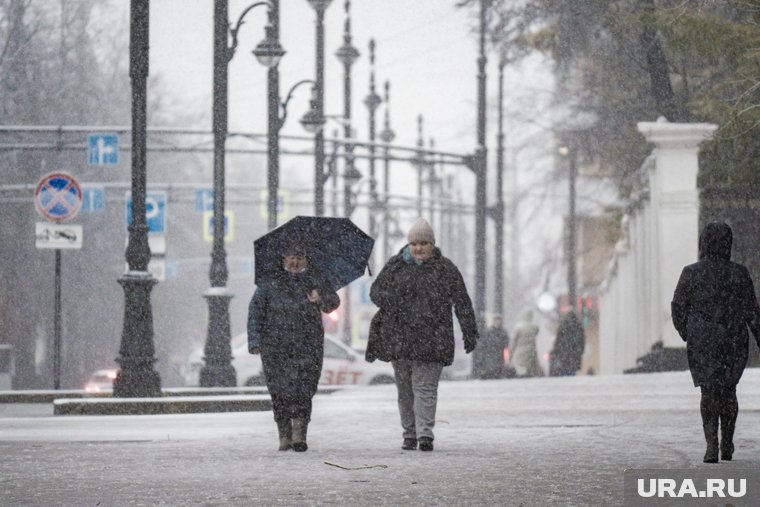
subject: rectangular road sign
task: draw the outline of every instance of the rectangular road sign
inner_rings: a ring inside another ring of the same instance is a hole
[[[83,229],[81,225],[59,224],[44,222],[37,222],[35,225],[35,235],[36,239],[35,246],[39,249],[81,249]]]
[[[149,234],[165,234],[166,228],[166,214],[167,192],[163,191],[148,191],[146,194],[146,222],[149,230]],[[126,223],[127,227],[131,224],[132,218],[132,200],[131,191],[126,192]]]
[[[231,242],[234,238],[234,234],[235,218],[233,210],[225,210],[224,217],[224,242],[226,243]],[[213,211],[207,211],[203,213],[203,239],[207,242],[213,242],[214,228],[214,220]]]
[[[198,212],[213,211],[214,199],[214,194],[213,189],[197,189],[195,192],[195,211]]]
[[[97,166],[110,165],[118,165],[119,161],[119,136],[115,133],[94,133],[88,135],[88,164]]]
[[[97,212],[105,210],[105,192],[103,187],[99,186],[94,186],[82,185],[83,200],[81,210],[82,212]]]

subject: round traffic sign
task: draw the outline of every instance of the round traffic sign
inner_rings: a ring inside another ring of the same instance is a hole
[[[35,205],[38,212],[46,219],[55,222],[61,222],[66,221],[76,216],[82,204],[83,194],[78,182],[69,174],[62,172],[53,172],[43,177],[37,185],[34,196]]]

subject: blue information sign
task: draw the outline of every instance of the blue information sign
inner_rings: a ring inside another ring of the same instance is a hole
[[[83,196],[83,201],[81,209],[85,212],[97,212],[105,210],[105,193],[103,187],[91,186],[82,186]]]
[[[88,164],[97,166],[110,165],[118,165],[119,161],[119,141],[118,134],[114,133],[99,133],[88,135]]]
[[[162,191],[148,191],[146,194],[146,222],[149,229],[149,233],[158,234],[164,234],[166,227],[166,192]],[[126,201],[126,223],[127,227],[131,224],[132,218],[132,201],[131,192],[127,192]]]

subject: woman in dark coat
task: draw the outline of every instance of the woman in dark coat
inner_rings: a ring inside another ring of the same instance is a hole
[[[372,320],[366,355],[368,362],[377,359],[391,362],[394,369],[403,434],[403,450],[417,449],[418,438],[420,450],[432,451],[438,384],[443,367],[452,364],[455,350],[452,307],[462,330],[466,352],[474,350],[479,335],[473,308],[460,272],[450,260],[442,256],[440,249],[434,246],[435,240],[432,227],[420,217],[408,233],[408,245],[389,260],[371,287],[370,298],[380,309]]]
[[[292,246],[283,254],[283,270],[258,286],[249,305],[248,324],[248,349],[253,354],[260,353],[267,385],[272,401],[275,422],[278,428],[281,451],[292,449],[299,452],[307,450],[306,435],[312,408],[312,398],[316,393],[323,363],[324,333],[321,312],[331,312],[339,306],[339,297],[309,265],[303,248]]]
[[[550,376],[573,376],[580,369],[585,345],[585,335],[583,327],[574,311],[570,310],[562,319],[558,329],[553,349],[550,354]]]
[[[736,388],[747,361],[748,353],[748,324],[756,339],[760,342],[760,314],[751,277],[744,266],[730,261],[732,242],[732,230],[727,224],[712,221],[704,227],[699,240],[699,261],[684,268],[677,285],[671,305],[673,323],[680,335],[687,343],[687,357],[694,385],[701,388],[701,413],[707,449],[703,462],[712,463],[718,462],[718,427],[721,423],[720,456],[722,460],[731,460],[734,449],[733,436],[738,410]]]

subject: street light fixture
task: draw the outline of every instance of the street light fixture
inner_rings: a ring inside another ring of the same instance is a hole
[[[274,35],[274,27],[270,24],[265,27],[265,37],[256,47],[252,52],[258,61],[264,66],[270,69],[275,68],[279,63],[282,57],[286,52],[282,47]]]
[[[302,117],[299,121],[305,130],[310,133],[317,135],[322,133],[323,128],[326,121],[325,117],[317,103],[318,92],[315,86],[312,90],[312,98],[310,102],[310,108]],[[318,173],[320,177],[320,183],[323,176],[323,173]]]

